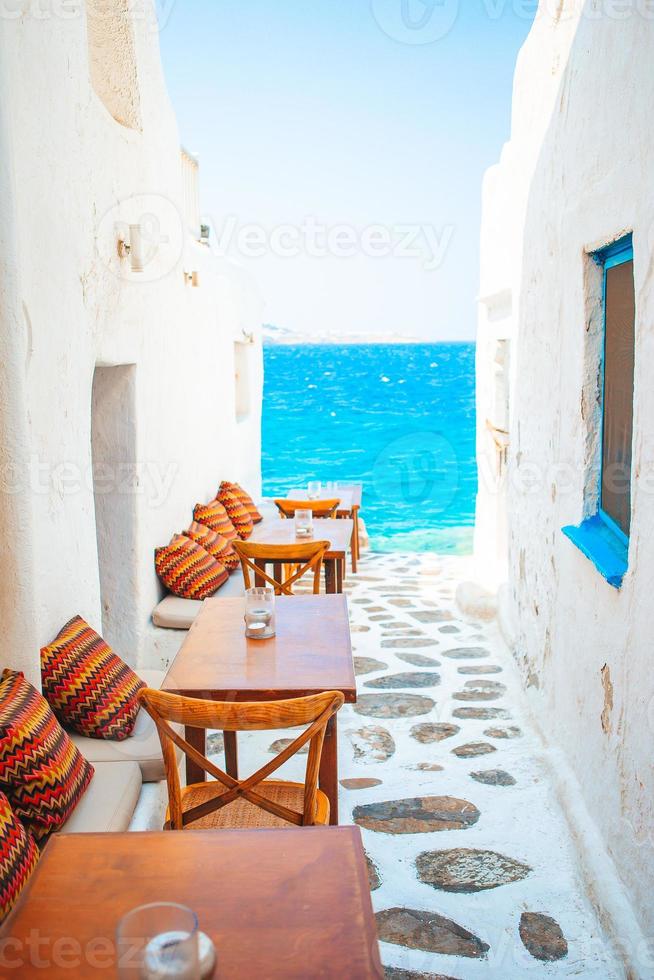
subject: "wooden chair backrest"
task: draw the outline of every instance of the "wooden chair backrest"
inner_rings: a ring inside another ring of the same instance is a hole
[[[164,759],[169,798],[169,822],[165,829],[181,830],[198,819],[222,808],[238,798],[242,798],[268,812],[297,826],[313,825],[315,821],[316,797],[320,762],[327,723],[343,704],[345,698],[341,692],[333,691],[301,698],[274,702],[218,702],[194,699],[146,688],[139,691],[139,700],[156,724]],[[277,755],[256,772],[244,779],[237,779],[229,775],[204,756],[171,727],[170,722],[190,727],[228,731],[276,730],[307,725],[306,729]],[[310,743],[304,782],[305,786],[303,812],[298,812],[267,799],[255,790],[257,785],[266,779],[301,749],[308,742]],[[221,795],[183,812],[180,782],[175,746],[209,775],[224,785],[227,790]]]
[[[306,510],[311,511],[313,517],[318,518],[332,518],[336,516],[340,503],[340,499],[335,498],[323,500],[311,500],[307,501],[288,499],[275,499],[274,502],[283,518],[293,518],[297,510]]]
[[[251,572],[255,576],[254,581],[257,585],[264,582],[273,587],[277,595],[293,595],[293,585],[309,572],[313,571],[313,594],[320,594],[320,581],[322,565],[324,557],[330,546],[330,541],[314,541],[275,545],[234,540],[232,544],[241,561],[245,587],[249,590],[252,586]],[[265,568],[266,563],[281,567],[286,565],[297,566],[291,570],[290,574],[283,582],[268,574]]]

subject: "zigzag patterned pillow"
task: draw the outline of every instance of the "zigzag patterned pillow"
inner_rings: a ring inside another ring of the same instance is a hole
[[[37,864],[39,856],[39,851],[32,836],[23,826],[14,813],[6,795],[0,791],[0,923],[4,920],[15,903],[19,895]]]
[[[219,493],[219,501],[224,506],[229,518],[236,530],[239,537],[244,540],[250,537],[254,529],[254,525],[253,521],[244,505],[236,494],[228,490],[221,490]]]
[[[38,843],[63,825],[75,808],[93,778],[95,769],[80,753],[58,721],[44,697],[18,672],[5,669],[0,680],[0,787],[7,795],[15,812]]]
[[[241,502],[247,511],[254,524],[260,523],[264,518],[258,510],[249,494],[237,483],[231,483],[223,480],[216,498],[220,499],[220,494],[225,490],[233,493]]]
[[[208,527],[213,531],[230,541],[238,537],[237,530],[230,519],[224,506],[217,499],[205,505],[197,504],[194,509],[193,516],[195,522],[202,524]]]
[[[213,531],[208,526],[193,522],[183,535],[199,544],[217,561],[231,571],[237,569],[240,565],[240,561],[230,541]]]
[[[146,686],[137,675],[80,616],[76,616],[65,625],[51,644],[41,649],[41,670],[43,693],[62,724],[87,737],[99,739],[123,740],[131,735],[139,712],[138,691]]]
[[[160,580],[170,592],[183,598],[202,600],[211,596],[227,581],[229,574],[224,566],[216,561],[205,549],[195,542],[184,536],[175,536],[169,546],[155,550],[155,567]]]

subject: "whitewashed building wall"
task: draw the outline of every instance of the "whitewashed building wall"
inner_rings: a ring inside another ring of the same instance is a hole
[[[597,840],[579,826],[581,844],[591,877],[597,842],[610,855],[605,874],[595,875],[594,895],[614,924],[636,976],[654,976],[654,963],[641,936],[653,933],[654,827],[654,671],[651,666],[654,631],[654,501],[651,472],[654,461],[654,212],[654,126],[654,13],[647,4],[542,2],[533,30],[520,55],[516,73],[512,135],[499,165],[490,172],[485,185],[479,356],[479,439],[482,456],[489,453],[486,422],[493,410],[496,336],[511,339],[507,476],[498,499],[481,478],[476,555],[480,577],[499,585],[507,570],[501,612],[535,712],[545,734],[578,785]],[[636,306],[636,351],[633,516],[628,571],[620,591],[610,586],[560,530],[586,517],[588,484],[595,478],[598,413],[598,291],[590,253],[633,230]],[[503,315],[498,322],[490,313],[494,297],[500,297]],[[503,507],[508,511],[506,530],[500,522]]]
[[[0,19],[0,216],[2,231],[0,258],[0,522],[4,571],[0,599],[3,661],[38,680],[38,651],[74,613],[89,619],[132,664],[150,660],[149,617],[161,592],[153,568],[153,549],[189,524],[194,503],[211,499],[221,478],[235,478],[259,493],[262,364],[259,298],[239,268],[217,258],[189,232],[188,203],[194,192],[183,177],[178,130],[163,79],[153,8],[139,0],[89,0],[67,16],[68,5],[56,4],[37,18],[29,4],[23,14]],[[142,229],[143,272],[131,271],[131,256],[119,256],[119,238],[129,239],[131,223]]]

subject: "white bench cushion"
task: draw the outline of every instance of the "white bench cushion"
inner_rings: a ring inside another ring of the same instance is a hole
[[[99,762],[94,764],[96,771],[85,793],[69,819],[62,829],[61,833],[87,833],[124,832],[128,830],[141,793],[142,783],[140,766],[135,762]]]
[[[128,738],[122,741],[88,738],[75,733],[68,733],[84,757],[93,764],[102,763],[136,763],[140,766],[143,783],[157,782],[165,779],[165,770],[159,737],[153,720],[145,710],[141,709],[138,714],[133,734]],[[165,676],[164,671],[150,670],[138,670],[138,674],[149,687],[159,689]]]
[[[201,610],[203,601],[186,599],[172,595],[167,595],[154,609],[152,619],[155,626],[168,629],[188,630]],[[226,583],[216,593],[215,598],[224,598],[244,595],[245,590],[242,572],[240,569],[233,572]]]
[[[152,614],[152,620],[155,626],[166,629],[181,630],[188,630],[199,613],[202,607],[202,601],[185,599],[172,595],[168,595],[156,606]]]

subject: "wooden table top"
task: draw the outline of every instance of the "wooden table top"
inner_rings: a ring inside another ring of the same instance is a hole
[[[325,558],[329,560],[345,558],[350,545],[353,529],[353,521],[349,519],[321,519],[314,519],[314,541],[326,540],[330,542],[330,546]],[[296,536],[294,520],[269,517],[261,523],[254,526],[254,530],[248,541],[274,545],[299,543]],[[306,542],[306,538],[301,541]]]
[[[121,917],[137,905],[164,901],[182,903],[197,912],[200,928],[211,936],[218,952],[217,976],[237,980],[334,978],[383,978],[360,831],[355,827],[108,834],[56,835],[50,840],[33,876],[0,933],[0,940],[12,939],[4,955],[18,968],[9,972],[23,978],[92,978],[116,976],[115,930]]]
[[[275,598],[276,636],[268,640],[246,639],[244,629],[245,597],[206,599],[164,680],[161,690],[203,699],[240,701],[284,699],[335,690],[342,691],[348,703],[357,701],[347,602],[345,595],[299,595]]]

